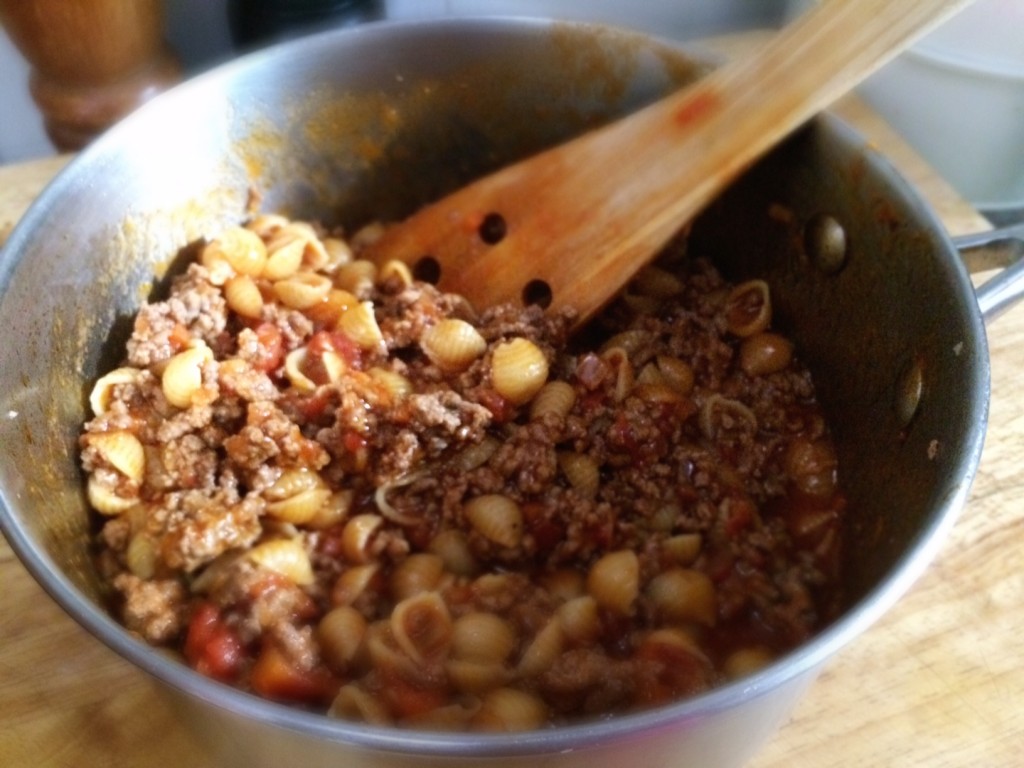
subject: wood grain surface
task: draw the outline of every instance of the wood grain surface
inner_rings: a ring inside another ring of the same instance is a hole
[[[989,330],[992,366],[992,411],[984,452],[969,502],[930,568],[890,612],[833,659],[786,724],[752,762],[752,768],[912,768],[998,768],[1024,765],[1024,658],[1019,637],[1024,629],[1024,550],[1020,534],[1024,518],[1024,309],[1018,306],[999,318]],[[116,768],[132,766],[213,768],[213,762],[174,719],[158,685],[105,648],[68,618],[33,581],[4,541],[0,540],[0,766],[51,768]],[[954,235],[986,228],[988,222],[962,200],[860,102],[848,98],[838,109],[870,138],[922,192]],[[0,239],[65,160],[60,158],[0,168]]]

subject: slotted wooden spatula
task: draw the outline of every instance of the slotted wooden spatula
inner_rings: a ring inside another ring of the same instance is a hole
[[[726,64],[697,83],[625,118],[483,178],[426,207],[391,229],[370,254],[377,261],[396,258],[414,266],[435,268],[438,287],[464,295],[480,308],[504,301],[575,307],[582,323],[612,298],[659,249],[745,168],[797,127],[855,86],[921,35],[966,5],[971,0],[825,0],[777,34],[757,54]]]

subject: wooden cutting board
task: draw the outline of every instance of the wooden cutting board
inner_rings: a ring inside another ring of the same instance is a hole
[[[992,408],[984,453],[969,502],[934,562],[912,589],[885,617],[835,657],[795,710],[793,717],[754,760],[752,768],[911,768],[992,768],[1024,765],[1024,652],[1019,639],[1024,626],[1024,435],[1024,308],[1017,306],[991,326]],[[0,538],[0,766],[51,768],[179,768],[214,768],[214,761],[175,720],[157,684],[101,645],[64,614],[36,584]],[[884,152],[929,201],[952,234],[987,229],[988,224],[862,103],[851,97],[836,108]],[[67,159],[54,158],[0,169],[0,242],[4,239],[24,209]],[[724,46],[732,51],[746,39]]]

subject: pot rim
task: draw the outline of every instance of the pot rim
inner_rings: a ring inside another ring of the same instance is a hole
[[[205,677],[131,635],[101,607],[83,595],[34,542],[0,493],[0,529],[31,575],[68,615],[121,657],[172,688],[244,719],[301,733],[328,741],[377,750],[435,757],[470,757],[519,756],[595,747],[648,732],[700,720],[767,693],[803,674],[812,673],[884,614],[918,577],[933,557],[965,501],[974,469],[945,503],[886,579],[815,637],[762,670],[699,695],[654,709],[549,729],[508,734],[440,733],[351,723],[266,700]]]
[[[958,481],[883,580],[812,639],[757,672],[704,693],[654,709],[540,730],[503,734],[443,733],[352,723],[266,700],[213,680],[164,655],[137,638],[76,587],[38,544],[0,486],[0,531],[31,575],[67,614],[108,647],[140,669],[182,693],[256,724],[273,726],[331,742],[373,750],[430,757],[474,758],[533,755],[598,747],[653,731],[693,723],[765,695],[800,676],[815,673],[826,661],[885,613],[918,577],[932,559],[966,500],[979,462],[988,410],[987,351],[984,347],[984,328],[975,304],[972,310],[981,333],[985,380],[979,394],[980,430],[965,437],[960,453]],[[683,51],[690,48],[645,34],[594,23],[505,16],[371,22],[360,26],[326,31],[247,54],[178,85],[155,100],[163,104],[219,79],[230,79],[235,72],[289,55],[300,45],[308,52],[355,35],[386,34],[395,27],[456,28],[460,25],[501,30],[513,25],[540,27],[556,24],[611,30]],[[76,157],[50,182],[16,226],[0,253],[0,303],[34,231],[45,222],[51,203],[81,182],[151,107],[148,103],[104,134]],[[952,259],[956,252],[932,211],[921,202],[883,157],[879,168],[897,191],[909,194],[920,220],[939,234]],[[846,140],[864,144],[853,130],[836,117],[818,117]],[[971,290],[969,278],[957,258],[965,294]]]

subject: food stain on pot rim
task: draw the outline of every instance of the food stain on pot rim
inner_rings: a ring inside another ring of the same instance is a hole
[[[232,145],[254,187],[267,190],[302,179],[303,199],[314,199],[323,211],[348,210],[355,207],[361,220],[348,222],[351,227],[367,222],[374,212],[359,210],[358,200],[339,196],[337,174],[369,177],[385,169],[396,185],[420,191],[418,199],[401,198],[397,215],[407,215],[412,208],[528,152],[523,149],[540,136],[547,145],[607,122],[609,112],[635,108],[631,86],[646,57],[655,56],[671,89],[692,81],[709,68],[663,46],[656,46],[610,31],[595,31],[596,44],[579,46],[579,25],[555,22],[547,32],[553,52],[552,68],[560,73],[557,80],[539,78],[508,54],[494,52],[469,66],[445,73],[443,77],[408,73],[395,69],[393,88],[352,91],[319,84],[290,94],[278,111],[248,125]],[[440,187],[426,185],[422,172],[403,179],[409,159],[439,150],[448,167],[443,176],[458,175]],[[311,155],[332,156],[330,165],[309,165],[298,158]],[[563,99],[562,83],[571,82],[577,98]],[[460,132],[464,138],[457,147],[451,146],[450,135]],[[289,148],[296,141],[310,149],[299,154]],[[528,101],[531,107],[517,110],[509,106]],[[458,169],[473,167],[471,175]]]

